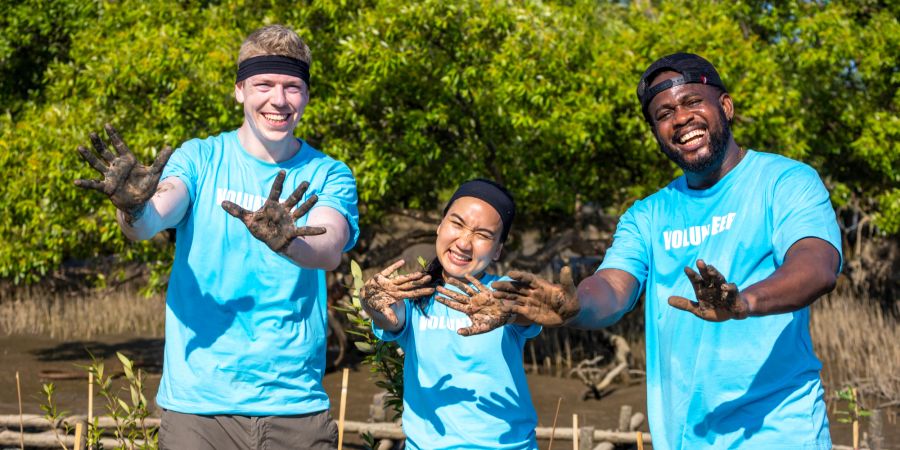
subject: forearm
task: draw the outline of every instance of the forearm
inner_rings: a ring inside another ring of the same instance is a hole
[[[365,301],[361,301],[364,310],[369,316],[375,326],[386,331],[395,332],[403,328],[405,321],[405,302],[399,302],[390,306],[397,319],[397,323],[395,324],[390,322],[384,314],[368,305]]]
[[[332,208],[326,207],[321,207],[312,210],[309,214],[309,219],[306,225],[326,228],[326,232],[320,235],[299,237],[292,240],[289,246],[282,253],[301,267],[314,269],[333,270],[337,268],[341,261],[341,255],[349,237],[349,227],[344,216]]]
[[[820,297],[834,289],[836,282],[836,273],[839,263],[839,257],[837,251],[827,243],[815,238],[808,238],[797,242],[788,252],[785,258],[785,263],[769,277],[746,288],[740,294],[748,302],[751,317],[791,312],[807,307]]]
[[[598,272],[583,280],[577,287],[577,296],[580,308],[579,313],[566,325],[574,328],[597,329],[609,326],[615,323],[627,312],[635,297],[639,294],[637,280],[632,276],[623,271],[612,269],[607,269]]]
[[[150,239],[162,230],[173,227],[182,219],[188,208],[190,203],[188,191],[183,182],[179,178],[169,177],[159,184],[154,195],[147,203],[139,215],[131,221],[127,220],[127,214],[117,209],[116,217],[123,234],[130,239],[136,241]]]

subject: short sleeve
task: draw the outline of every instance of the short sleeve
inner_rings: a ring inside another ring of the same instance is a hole
[[[643,202],[638,202],[621,216],[614,235],[612,246],[608,249],[598,270],[609,269],[618,269],[629,273],[637,279],[642,289],[647,279],[649,267],[649,253],[646,240],[640,231],[639,222],[641,217],[646,223],[649,219],[639,210]]]
[[[542,330],[542,326],[536,324],[532,324],[525,326],[523,325],[513,324],[509,326],[511,326],[521,335],[526,339],[531,339],[539,335]]]
[[[373,320],[372,323],[372,330],[375,337],[383,341],[397,341],[402,347],[408,334],[407,330],[409,329],[410,325],[412,311],[411,310],[411,302],[408,300],[404,300],[405,316],[403,327],[396,331],[388,331],[376,326]]]
[[[161,176],[161,180],[174,176],[178,178],[184,183],[188,190],[192,205],[196,199],[196,195],[200,151],[199,146],[200,140],[194,139],[186,142],[173,153],[166,165]]]
[[[317,193],[318,200],[313,208],[327,206],[336,210],[346,218],[349,229],[349,240],[342,251],[346,252],[353,248],[359,236],[359,216],[357,202],[357,190],[355,180],[348,166],[341,162],[337,162],[330,170],[321,191]]]
[[[809,237],[819,238],[831,244],[838,252],[842,267],[843,258],[841,246],[841,235],[828,192],[815,170],[806,165],[800,165],[783,173],[776,181],[774,186],[772,206],[773,244],[777,264],[782,265],[787,252],[793,244],[802,239]]]

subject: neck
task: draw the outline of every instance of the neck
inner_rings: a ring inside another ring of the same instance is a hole
[[[261,138],[246,121],[238,131],[238,138],[240,143],[247,152],[258,159],[271,163],[277,163],[285,161],[296,155],[300,148],[300,143],[293,136],[289,136],[279,141],[271,141]]]
[[[747,151],[736,144],[732,137],[729,143],[721,163],[703,172],[685,172],[686,181],[689,188],[697,190],[710,188],[723,178],[740,163]]]
[[[460,278],[461,277],[454,277],[446,272],[447,271],[442,271],[442,276],[445,281],[451,278],[455,278],[465,284],[469,284],[469,282],[464,276]],[[483,271],[476,274],[471,274],[475,279],[480,280],[485,272]]]

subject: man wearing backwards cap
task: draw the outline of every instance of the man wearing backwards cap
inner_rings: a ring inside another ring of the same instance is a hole
[[[329,413],[329,400],[321,384],[324,369],[327,313],[324,271],[336,269],[342,253],[353,247],[359,234],[355,180],[346,165],[327,156],[292,135],[309,100],[309,48],[292,30],[276,24],[254,31],[241,46],[235,88],[235,99],[243,104],[244,118],[241,128],[204,139],[187,140],[174,154],[167,147],[150,168],[140,165],[111,127],[106,130],[119,156],[113,155],[95,134],[90,138],[105,162],[83,147],[78,150],[90,165],[105,175],[103,181],[79,180],[75,184],[106,193],[118,210],[119,225],[130,239],[147,239],[167,228],[177,229],[176,251],[166,299],[165,362],[156,403],[164,409],[159,436],[161,449],[335,448],[338,432]]]
[[[685,171],[683,175],[652,196],[635,203],[620,219],[613,242],[597,272],[575,287],[568,272],[561,275],[562,285],[554,285],[528,274],[509,273],[514,283],[495,283],[495,296],[508,300],[510,310],[543,324],[595,328],[611,325],[634,306],[640,293],[646,288],[645,315],[649,420],[654,448],[831,449],[831,445],[819,373],[821,365],[813,352],[808,329],[809,304],[833,289],[841,265],[840,236],[828,193],[815,171],[807,165],[777,155],[744,149],[735,142],[729,127],[735,114],[732,100],[714,67],[698,55],[679,53],[655,61],[642,75],[636,92],[644,115],[664,153]]]
[[[528,389],[522,355],[525,341],[541,332],[538,325],[512,323],[511,314],[502,311],[501,302],[493,297],[489,285],[500,277],[486,272],[489,265],[499,257],[515,216],[515,206],[511,195],[501,186],[488,180],[476,179],[464,183],[449,200],[437,232],[436,257],[426,270],[404,275],[393,275],[405,262],[398,261],[367,281],[361,293],[362,304],[373,320],[373,330],[380,339],[397,342],[404,351],[403,429],[407,437],[406,449],[491,449],[528,450],[537,449],[535,430],[537,418]]]

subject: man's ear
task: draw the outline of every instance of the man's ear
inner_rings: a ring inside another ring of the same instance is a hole
[[[244,88],[244,82],[242,79],[242,81],[235,84],[235,91],[234,91],[237,102],[242,104],[244,101],[243,86]]]
[[[725,116],[728,120],[730,124],[733,120],[734,114],[734,109],[733,102],[730,96],[727,92],[722,92],[719,97],[719,102],[725,113]]]

